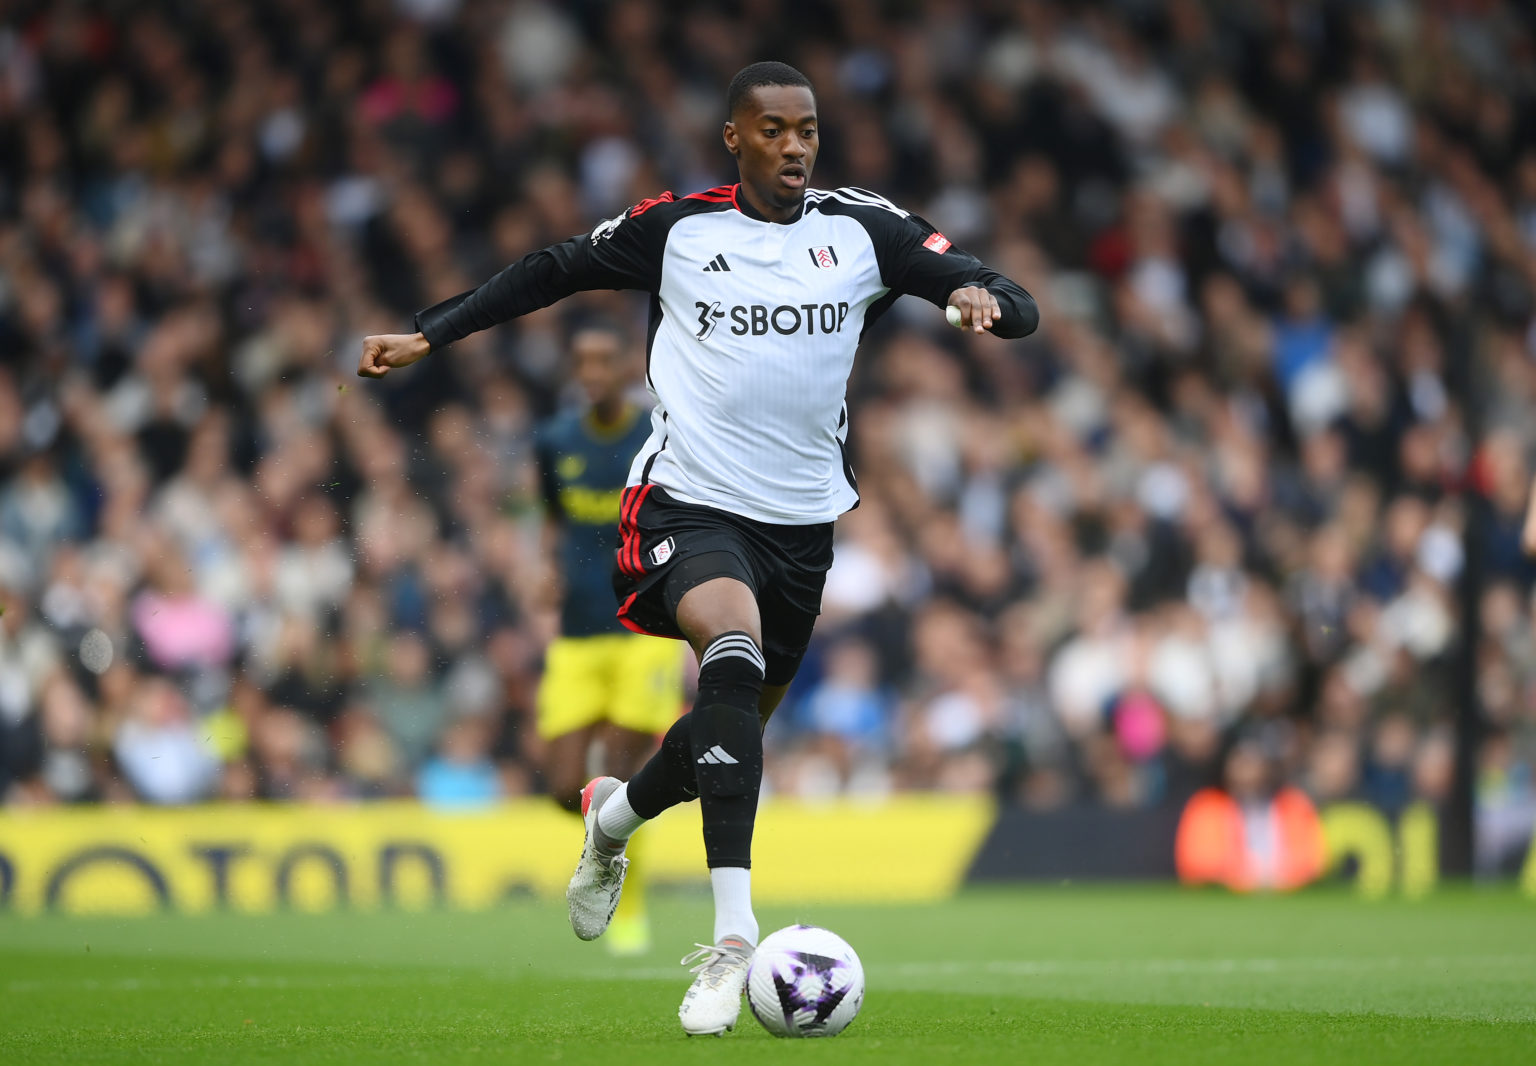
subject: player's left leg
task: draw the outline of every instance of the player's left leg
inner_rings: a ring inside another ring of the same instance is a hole
[[[693,588],[677,602],[677,624],[700,655],[699,694],[690,718],[690,752],[701,809],[705,850],[715,904],[713,940],[683,962],[693,962],[696,975],[679,1009],[679,1020],[688,1035],[718,1034],[735,1027],[749,962],[760,932],[751,904],[750,881],[751,847],[763,770],[762,734],[758,710],[765,670],[755,589],[734,578],[718,578]],[[636,798],[645,802],[644,772],[634,780]]]
[[[750,851],[762,778],[762,731],[787,692],[805,656],[820,608],[821,593],[831,558],[830,526],[784,533],[776,540],[774,552],[762,552],[758,558],[769,574],[754,597],[758,613],[758,663],[762,674],[754,674],[755,706],[756,715],[753,754],[759,768],[752,783],[749,807],[742,803],[739,824],[722,818],[715,823],[716,846],[711,848],[711,820],[705,804],[705,839],[716,910],[716,944],[730,931],[750,930],[750,942],[755,946],[758,928],[751,901]],[[677,617],[686,634],[701,620],[685,618],[682,602]],[[707,767],[697,767],[701,804],[705,802]],[[695,735],[695,755],[701,745]]]
[[[746,974],[759,931],[751,900],[751,847],[762,777],[762,725],[781,700],[804,655],[819,602],[785,603],[771,590],[758,608],[758,594],[739,582],[725,580],[715,588],[703,584],[679,600],[676,617],[680,628],[701,651],[700,694],[691,718],[689,734],[696,787],[702,807],[706,852],[715,904],[714,940],[684,961],[695,963],[696,977],[679,1010],[680,1022],[688,1034],[718,1034],[735,1026]],[[666,764],[655,759],[627,789],[643,813],[648,797],[647,771]],[[758,630],[723,630],[748,612],[747,592],[759,611]]]

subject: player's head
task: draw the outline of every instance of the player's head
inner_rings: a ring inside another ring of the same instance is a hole
[[[573,376],[592,406],[605,406],[621,401],[630,382],[630,357],[628,339],[620,327],[606,320],[593,320],[582,324],[573,334],[570,343]]]
[[[815,94],[808,78],[796,69],[780,62],[757,62],[744,68],[732,78],[727,94],[728,115],[722,132],[727,148],[737,159],[741,180],[760,200],[778,208],[796,207],[803,198],[819,148]]]

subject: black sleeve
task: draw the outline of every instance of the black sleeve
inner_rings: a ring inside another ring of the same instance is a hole
[[[872,235],[883,282],[893,292],[918,296],[943,309],[950,295],[957,288],[972,285],[984,286],[999,302],[1002,317],[989,332],[1004,338],[1018,338],[1032,333],[1038,327],[1039,313],[1033,298],[1022,287],[954,245],[923,218],[909,214],[904,216],[877,206],[863,212],[866,226]]]
[[[584,234],[531,253],[501,271],[476,289],[456,296],[417,313],[414,324],[434,350],[470,334],[548,306],[575,292],[599,289],[636,289],[654,292],[658,286],[667,225],[660,212],[650,213],[650,207],[673,201],[670,192],[656,200],[645,201]]]

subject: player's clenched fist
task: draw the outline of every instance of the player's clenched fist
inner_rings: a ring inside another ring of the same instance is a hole
[[[971,330],[978,334],[991,329],[1001,318],[1001,309],[998,300],[987,288],[977,285],[970,285],[953,290],[948,299],[948,306],[958,311],[958,322],[953,315],[950,320],[958,328]]]
[[[390,369],[408,366],[430,353],[431,347],[424,335],[420,332],[413,334],[375,335],[364,338],[357,374],[362,377],[383,378]]]

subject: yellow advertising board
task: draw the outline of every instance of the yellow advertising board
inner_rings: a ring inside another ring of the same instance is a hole
[[[581,845],[581,824],[546,801],[527,799],[476,812],[446,812],[403,801],[349,806],[211,806],[181,809],[114,807],[0,811],[0,908],[28,914],[50,911],[129,914],[172,908],[180,911],[419,907],[485,908],[514,895],[561,896]],[[754,849],[754,896],[763,901],[916,900],[944,898],[957,888],[994,818],[993,804],[983,797],[900,797],[872,805],[766,801],[759,816]],[[654,883],[707,883],[697,804],[676,808],[647,826],[646,862]]]

